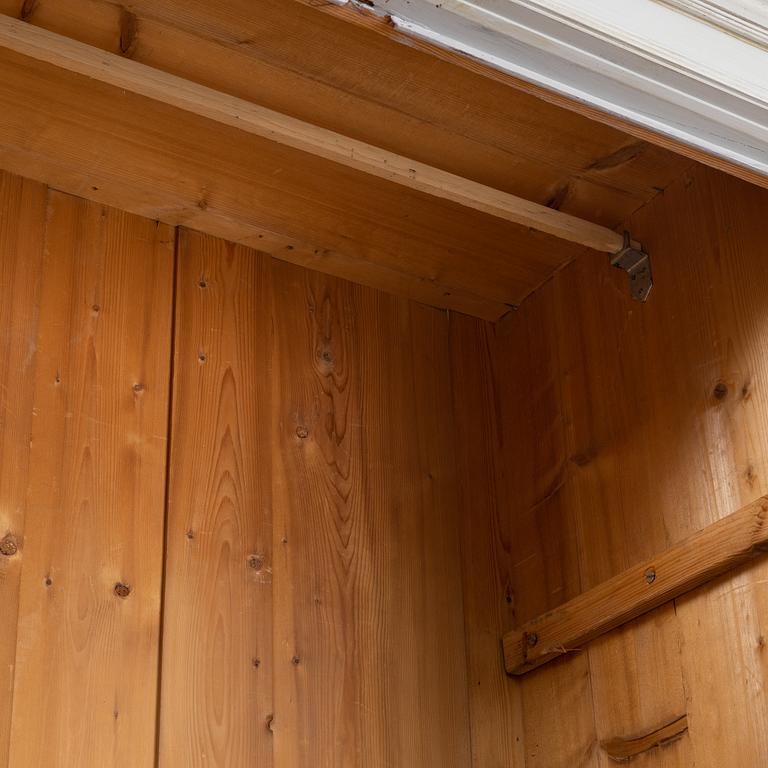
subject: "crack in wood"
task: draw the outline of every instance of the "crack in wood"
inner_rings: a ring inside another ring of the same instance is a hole
[[[611,759],[617,762],[627,762],[633,757],[656,748],[667,745],[681,738],[688,730],[687,713],[645,734],[633,737],[618,737],[601,741],[601,747]]]

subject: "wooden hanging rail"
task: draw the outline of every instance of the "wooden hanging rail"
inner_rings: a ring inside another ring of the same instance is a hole
[[[276,142],[521,225],[607,253],[618,253],[624,247],[623,236],[607,228],[391,152],[291,117],[171,74],[99,49],[7,16],[0,15],[0,47],[55,66]]]
[[[652,559],[633,567],[553,610],[506,634],[503,640],[505,667],[510,674],[523,674],[563,654],[576,650],[603,634],[697,587],[768,549],[768,496],[765,496],[707,527]]]

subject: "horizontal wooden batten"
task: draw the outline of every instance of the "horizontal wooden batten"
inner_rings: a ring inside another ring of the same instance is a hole
[[[9,17],[0,16],[0,46],[20,54],[166,104],[214,121],[360,171],[555,237],[600,251],[614,253],[620,250],[623,243],[621,235],[608,228],[519,197],[260,106],[157,69],[121,57]]]
[[[709,526],[654,558],[627,570],[555,609],[504,635],[503,645],[506,670],[511,674],[523,674],[563,654],[580,649],[585,644],[605,633],[697,587],[768,549],[768,495]]]

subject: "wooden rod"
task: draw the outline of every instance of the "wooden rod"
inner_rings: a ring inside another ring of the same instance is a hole
[[[510,674],[523,674],[565,653],[581,649],[583,645],[605,633],[697,587],[768,549],[768,496],[765,496],[707,527],[652,559],[633,567],[551,611],[506,634],[503,640],[505,667]]]
[[[0,16],[0,46],[20,54],[67,70],[276,142],[515,223],[604,252],[617,253],[623,246],[622,236],[607,228],[564,213],[294,118],[165,72],[6,16]]]

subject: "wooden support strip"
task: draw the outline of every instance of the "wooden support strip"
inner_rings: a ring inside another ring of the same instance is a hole
[[[546,614],[532,620],[505,635],[503,645],[506,669],[511,674],[523,674],[561,655],[575,650],[603,634],[697,587],[768,549],[768,495],[709,526],[654,558],[625,571]]]
[[[622,236],[607,228],[382,149],[274,111],[244,100],[6,16],[0,16],[0,46],[20,54],[100,81],[273,141],[521,225],[604,252],[617,253],[623,246]]]

